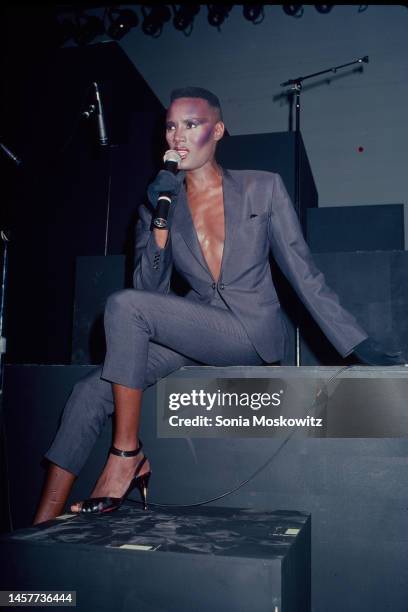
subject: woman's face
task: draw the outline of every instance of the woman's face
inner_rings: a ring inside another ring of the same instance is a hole
[[[207,163],[213,160],[217,143],[224,133],[224,124],[219,120],[217,109],[211,107],[205,99],[197,98],[177,98],[169,107],[166,120],[166,139],[170,149],[176,150],[181,158],[178,169],[187,170],[194,170],[202,167]]]

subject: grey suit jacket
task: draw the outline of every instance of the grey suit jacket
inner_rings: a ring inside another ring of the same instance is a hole
[[[236,171],[223,169],[223,185],[225,228],[225,239],[220,276],[216,284],[204,259],[193,223],[183,185],[175,205],[169,240],[164,250],[157,247],[151,228],[151,214],[144,205],[139,210],[139,220],[136,227],[135,266],[133,281],[135,288],[166,293],[170,291],[170,279],[173,265],[192,287],[186,298],[203,304],[210,303],[215,289],[244,326],[255,348],[264,361],[272,363],[284,357],[285,332],[281,311],[270,268],[269,253],[270,248],[277,263],[321,329],[342,356],[349,354],[367,335],[352,315],[340,305],[338,297],[326,284],[324,276],[316,267],[302,233],[297,216],[282,180],[278,174],[261,171]]]

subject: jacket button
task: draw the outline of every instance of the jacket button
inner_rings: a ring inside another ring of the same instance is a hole
[[[220,285],[220,289],[223,290],[225,289],[225,286],[222,282]]]
[[[216,283],[212,283],[212,289],[215,289],[216,287]]]

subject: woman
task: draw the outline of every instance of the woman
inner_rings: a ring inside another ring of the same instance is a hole
[[[148,190],[149,202],[156,207],[158,193],[165,192],[173,194],[168,229],[152,228],[152,211],[142,205],[136,232],[136,264],[133,280],[134,288],[115,293],[108,299],[105,312],[107,351],[104,366],[76,385],[64,412],[60,429],[47,455],[50,465],[34,524],[50,519],[61,513],[71,488],[107,418],[114,412],[113,445],[105,466],[89,499],[70,506],[73,512],[107,512],[117,509],[134,486],[139,489],[145,506],[151,468],[138,437],[142,395],[145,388],[183,365],[205,364],[217,366],[238,365],[257,365],[279,361],[284,355],[285,332],[269,263],[269,249],[320,327],[343,357],[353,352],[365,363],[388,365],[401,363],[400,356],[384,354],[359,326],[353,316],[342,308],[335,293],[328,288],[323,275],[315,266],[303,237],[296,215],[280,176],[269,172],[223,170],[215,160],[216,145],[225,132],[218,98],[208,90],[193,87],[173,91],[166,121],[166,137],[169,148],[177,151],[181,158],[177,175],[162,169]],[[172,266],[190,283],[191,291],[184,297],[169,295]]]

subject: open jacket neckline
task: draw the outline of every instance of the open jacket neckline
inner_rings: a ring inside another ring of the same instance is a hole
[[[232,247],[236,228],[241,216],[241,208],[242,195],[236,182],[229,171],[220,166],[222,173],[222,184],[224,215],[224,243],[219,276],[218,281],[213,277],[203,253],[193,221],[191,211],[188,204],[187,193],[183,182],[176,205],[174,220],[174,228],[182,237],[194,256],[206,272],[210,277],[212,282],[217,283],[221,282],[224,270],[228,260],[228,255]]]

